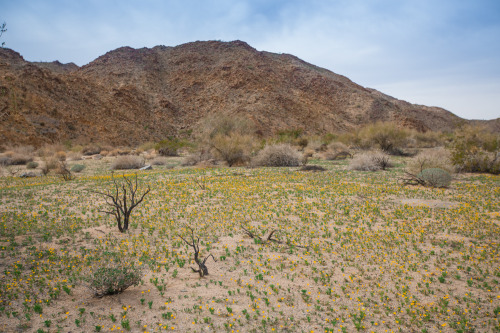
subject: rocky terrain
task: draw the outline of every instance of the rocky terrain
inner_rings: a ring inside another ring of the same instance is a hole
[[[0,142],[11,144],[30,144],[38,146],[44,143],[70,141],[82,143],[97,142],[134,145],[150,140],[156,140],[196,130],[205,117],[214,114],[243,115],[254,122],[260,135],[269,136],[282,129],[301,129],[307,133],[323,133],[349,130],[377,120],[392,121],[421,131],[432,130],[450,130],[467,121],[444,109],[411,104],[356,84],[345,77],[305,62],[292,55],[260,52],[241,41],[226,42],[209,41],[189,43],[174,47],[159,46],[139,49],[124,47],[111,51],[82,67],[72,64],[26,62],[21,55],[10,49],[0,49]]]

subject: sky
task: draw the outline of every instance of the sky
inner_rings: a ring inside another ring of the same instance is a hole
[[[8,29],[0,38],[5,46],[19,52],[27,61],[50,61],[73,62],[81,66],[110,51],[122,46],[138,48],[160,45],[173,46],[199,40],[245,41],[257,50],[292,54],[308,62],[345,76],[360,85],[378,90],[391,96],[417,104],[442,107],[466,119],[492,119],[500,117],[500,0],[234,0],[0,0],[0,24],[5,21]]]

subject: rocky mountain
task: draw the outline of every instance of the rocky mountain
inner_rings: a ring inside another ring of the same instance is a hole
[[[283,129],[302,129],[307,133],[320,133],[346,131],[377,120],[394,121],[404,126],[421,130],[449,130],[466,121],[443,109],[411,104],[356,84],[345,77],[305,62],[292,55],[260,52],[241,41],[225,42],[207,41],[189,43],[174,47],[159,46],[139,49],[124,47],[111,51],[82,67],[72,64],[27,62],[17,52],[7,49],[0,49],[0,142],[11,144],[26,144],[39,145],[46,142],[62,142],[69,140],[82,143],[95,142],[132,145],[151,140],[158,140],[196,129],[206,116],[214,114],[242,115],[252,120],[261,135],[267,136]]]

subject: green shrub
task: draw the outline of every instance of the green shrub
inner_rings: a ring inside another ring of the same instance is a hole
[[[301,157],[299,153],[288,144],[277,144],[267,146],[259,152],[252,162],[253,165],[257,166],[280,167],[292,167],[299,166]]]
[[[28,162],[26,166],[27,169],[33,169],[37,168],[39,164],[37,162],[31,161],[32,162]]]
[[[180,140],[176,138],[168,138],[157,143],[154,147],[158,152],[161,156],[178,156],[178,150],[183,147],[188,146],[188,143],[184,141]]]
[[[401,152],[400,148],[404,147],[408,140],[410,134],[409,131],[403,128],[399,128],[397,124],[389,122],[377,122],[377,123],[368,125],[360,129],[358,135],[359,144],[362,148],[371,147],[378,147],[384,152],[391,154],[400,154]]]
[[[71,167],[71,171],[74,172],[78,173],[84,170],[85,169],[85,165],[81,164],[76,164]]]
[[[450,174],[446,171],[442,169],[438,168],[432,168],[428,169],[425,169],[417,175],[418,179],[419,179],[427,186],[438,188],[446,188],[450,185],[452,178]]]
[[[96,297],[102,297],[106,295],[121,293],[129,287],[133,285],[138,285],[144,275],[144,271],[142,267],[133,261],[122,259],[117,255],[113,253],[104,253],[102,258],[98,261],[91,264],[83,279],[85,282],[87,287],[93,292]]]

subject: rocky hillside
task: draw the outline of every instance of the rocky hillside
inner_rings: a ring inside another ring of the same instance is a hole
[[[271,135],[281,129],[302,129],[308,133],[322,133],[349,130],[377,120],[395,121],[404,126],[422,130],[449,130],[466,121],[443,109],[411,104],[358,85],[343,76],[305,62],[291,55],[260,52],[241,41],[227,42],[208,41],[188,43],[175,47],[158,46],[153,48],[136,49],[125,47],[111,51],[82,67],[72,64],[27,62],[17,53],[8,49],[0,49],[0,142],[11,144],[30,144],[39,145],[45,142],[102,142],[114,144],[136,144],[150,140],[157,140],[191,130],[195,131],[205,117],[212,114],[244,115],[253,121],[262,136]]]

